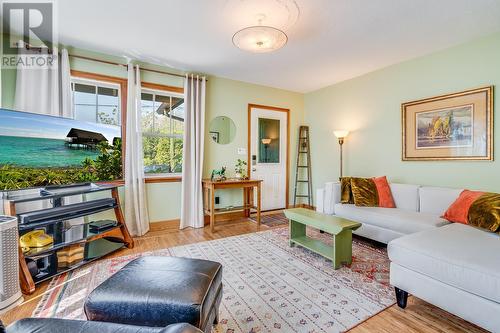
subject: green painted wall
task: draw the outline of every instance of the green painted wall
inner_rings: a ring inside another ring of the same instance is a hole
[[[238,158],[246,159],[246,154],[242,156],[237,154],[237,147],[247,148],[247,104],[252,103],[287,108],[291,110],[291,172],[295,159],[295,145],[298,126],[303,120],[303,112],[304,108],[303,95],[298,93],[221,78],[210,76],[207,84],[205,137],[205,156],[204,173],[208,178],[212,169],[227,166],[229,176],[234,176],[234,166]],[[180,214],[180,207],[181,183],[156,183],[147,185],[147,193],[149,216],[152,222],[168,220],[179,218]],[[220,145],[213,142],[208,134],[210,121],[217,116],[228,116],[235,122],[236,129],[235,138],[230,144]],[[71,69],[118,77],[127,78],[126,68],[70,57]],[[14,102],[15,80],[15,70],[2,70],[2,107],[11,108]],[[142,72],[142,81],[180,87],[183,87],[183,79],[176,77],[147,72]],[[127,63],[124,58],[68,47],[69,54],[85,56],[121,63]],[[221,198],[220,206],[237,205],[241,203],[241,195],[239,191],[225,192],[217,193]],[[144,63],[139,63],[144,67],[183,74],[173,69]],[[289,182],[292,190],[293,177]]]
[[[296,147],[298,126],[303,122],[303,112],[304,108],[303,95],[298,93],[226,79],[210,76],[207,88],[206,107],[206,125],[205,154],[204,175],[208,177],[212,169],[226,166],[228,176],[235,176],[234,167],[238,158],[246,160],[247,155],[237,155],[238,148],[247,148],[248,132],[247,126],[248,108],[248,103],[286,108],[290,109],[290,194],[292,194],[293,186],[294,167],[296,158]],[[208,134],[210,120],[218,116],[228,116],[233,120],[236,126],[236,133],[235,138],[230,144],[220,145],[212,141]],[[241,205],[241,191],[225,191],[215,194],[221,197],[220,206]]]
[[[314,188],[322,187],[325,182],[335,180],[339,175],[339,146],[333,134],[333,129],[347,129],[351,131],[344,145],[344,174],[355,176],[372,176],[387,175],[391,181],[399,182],[500,191],[500,163],[484,161],[401,162],[401,114],[400,107],[403,102],[490,85],[500,86],[500,33],[426,56],[395,65],[343,82],[333,85],[305,95],[305,120],[311,127]],[[495,118],[499,117],[499,98],[494,104]],[[500,131],[496,130],[494,139],[500,144]],[[496,158],[500,158],[498,144],[495,149]]]

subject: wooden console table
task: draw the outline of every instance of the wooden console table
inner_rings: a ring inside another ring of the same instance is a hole
[[[243,211],[248,218],[252,209],[256,211],[257,217],[256,217],[258,226],[260,226],[261,218],[261,186],[262,180],[255,180],[251,179],[249,180],[229,179],[222,181],[213,181],[209,179],[202,180],[204,205],[204,213],[210,216],[210,229],[212,233],[214,231],[215,217],[217,215],[235,211]],[[241,206],[215,209],[215,190],[222,189],[234,189],[240,187],[243,191],[243,205]],[[257,191],[257,204],[254,203],[254,187]]]

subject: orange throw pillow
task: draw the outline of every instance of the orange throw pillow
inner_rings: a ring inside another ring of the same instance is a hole
[[[473,203],[480,197],[485,194],[485,192],[477,191],[464,190],[455,201],[449,207],[442,217],[448,221],[457,223],[468,224],[468,218],[469,210]]]
[[[396,207],[392,194],[390,187],[387,180],[386,176],[382,176],[384,177],[374,177],[373,180],[376,186],[378,194],[379,200],[379,207],[391,208],[395,208]]]

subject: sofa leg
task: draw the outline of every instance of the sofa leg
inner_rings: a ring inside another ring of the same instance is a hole
[[[408,292],[407,294],[407,292],[396,287],[395,286],[395,291],[396,295],[397,303],[400,308],[405,309],[407,305]]]

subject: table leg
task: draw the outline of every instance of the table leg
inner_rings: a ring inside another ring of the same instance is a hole
[[[352,229],[342,230],[339,234],[333,236],[333,249],[334,253],[333,258],[334,258],[333,263],[335,269],[340,268],[342,264],[350,265],[352,262]]]
[[[214,231],[215,217],[215,190],[214,185],[211,185],[210,190],[210,230],[213,234]]]
[[[246,207],[248,207],[249,203],[249,189],[248,187],[244,187],[243,190],[243,205]],[[244,211],[244,215],[247,219],[250,215],[250,211],[249,209],[245,209]]]
[[[249,203],[251,206],[255,206],[254,199],[254,189],[253,187],[249,187],[248,189],[249,193],[248,196],[249,194]]]
[[[260,228],[261,220],[261,183],[258,183],[257,188],[257,223]]]
[[[303,224],[296,221],[290,220],[289,221],[289,245],[292,247],[296,244],[292,241],[297,238],[306,236],[306,225]]]
[[[208,211],[208,187],[203,187],[203,207],[204,211]]]

